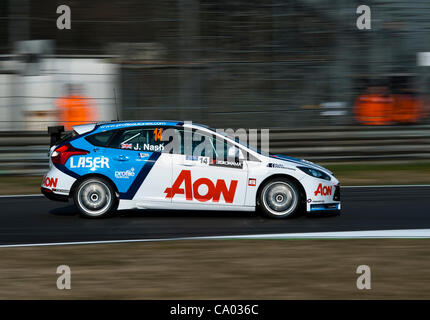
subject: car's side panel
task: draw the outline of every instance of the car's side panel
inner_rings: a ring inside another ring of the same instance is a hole
[[[171,206],[170,208],[176,210],[200,210],[205,211],[209,210],[214,211],[255,211],[255,206],[228,205],[220,204],[195,203],[188,203],[184,202],[182,203],[177,203]],[[136,204],[136,208],[141,209],[169,209],[166,205],[155,202],[151,202],[145,201],[147,202],[140,202]]]
[[[156,203],[166,208],[171,208],[171,199],[166,198],[164,191],[166,186],[170,185],[172,178],[172,155],[167,153],[156,153],[154,152],[152,157],[147,160],[144,168],[146,176],[142,179],[139,187],[133,199],[138,205],[147,202],[152,203]]]
[[[267,168],[260,162],[252,161],[248,161],[248,176],[246,198],[245,205],[250,206],[256,206],[256,198],[258,189],[264,179],[270,174]]]
[[[248,173],[246,161],[234,162],[219,161],[205,157],[173,154],[173,184],[167,185],[164,191],[166,198],[171,198],[173,206],[177,206],[180,204],[200,204],[204,203],[206,207],[211,205],[224,207],[229,206],[244,206],[247,186],[247,179]]]
[[[118,210],[124,210],[137,209],[136,201],[132,200],[128,200],[120,199],[119,202],[117,209]]]
[[[256,205],[257,194],[258,190],[263,183],[271,177],[276,176],[289,176],[299,181],[304,177],[304,173],[300,171],[294,166],[290,165],[286,163],[275,165],[275,163],[269,159],[265,159],[263,157],[261,162],[251,161],[248,162],[249,166],[249,171],[248,186],[246,198],[246,205]]]

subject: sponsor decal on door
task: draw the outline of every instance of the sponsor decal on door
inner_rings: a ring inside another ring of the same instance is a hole
[[[192,182],[190,170],[182,170],[175,181],[172,186],[165,189],[164,193],[166,193],[166,198],[173,198],[177,194],[184,194],[186,199],[190,201],[194,199],[203,202],[211,201],[214,202],[219,202],[222,195],[226,203],[233,203],[238,181],[239,180],[231,180],[228,188],[225,179],[218,179],[215,183],[211,180],[207,178],[200,178],[193,182]],[[206,186],[207,190],[206,195],[199,192],[199,187],[203,185]],[[183,183],[185,187],[181,187]]]

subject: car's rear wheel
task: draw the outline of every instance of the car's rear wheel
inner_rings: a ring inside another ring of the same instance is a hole
[[[114,189],[108,181],[102,178],[96,177],[91,177],[80,182],[75,189],[73,197],[75,204],[82,215],[89,218],[101,218],[110,215],[116,208],[117,202]]]
[[[299,210],[301,202],[301,198],[299,189],[295,182],[285,178],[274,178],[266,183],[261,190],[257,199],[260,210],[266,215],[272,218],[284,218],[291,217],[297,214]]]

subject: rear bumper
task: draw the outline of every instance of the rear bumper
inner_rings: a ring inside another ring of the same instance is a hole
[[[63,202],[68,202],[69,197],[66,195],[61,195],[53,193],[53,191],[52,190],[47,188],[41,187],[41,192],[44,196],[50,200],[58,201]]]

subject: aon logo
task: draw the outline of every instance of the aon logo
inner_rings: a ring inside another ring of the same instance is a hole
[[[45,177],[43,180],[43,186],[48,187],[52,187],[56,188],[57,187],[58,179],[59,178],[55,178]]]
[[[332,186],[324,186],[320,183],[316,191],[314,192],[315,196],[319,195],[320,194],[322,196],[328,196],[332,194]]]
[[[206,202],[210,200],[213,202],[219,202],[222,193],[225,203],[232,203],[234,199],[236,188],[237,188],[238,180],[232,180],[228,189],[224,180],[218,179],[215,185],[209,178],[200,178],[193,183],[191,180],[191,170],[182,170],[178,176],[172,187],[169,187],[165,189],[164,193],[166,193],[166,198],[173,198],[177,194],[185,194],[186,200],[191,200],[195,199],[201,202]],[[205,194],[199,194],[199,187],[202,185],[206,185],[208,192]],[[184,182],[184,188],[180,187]]]

